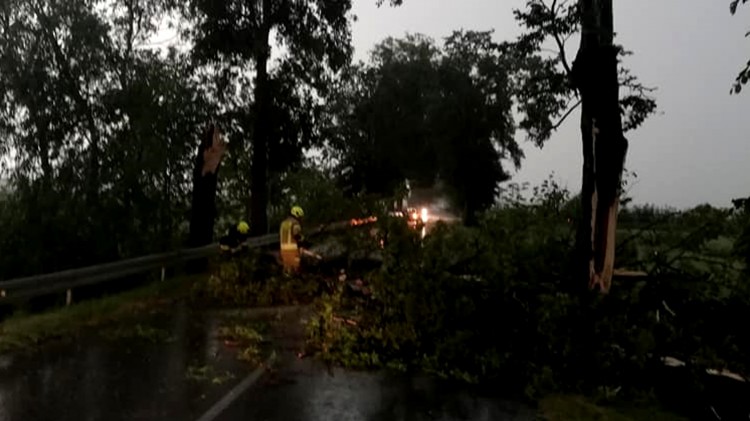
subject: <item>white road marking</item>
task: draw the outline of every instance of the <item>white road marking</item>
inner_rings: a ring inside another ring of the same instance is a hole
[[[266,363],[255,369],[252,373],[236,386],[217,402],[205,413],[196,421],[212,421],[218,417],[225,410],[240,396],[248,389],[257,382],[267,369],[275,360],[275,356],[271,356]]]

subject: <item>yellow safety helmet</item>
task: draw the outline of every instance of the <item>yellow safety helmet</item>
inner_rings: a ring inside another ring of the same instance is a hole
[[[242,221],[238,223],[237,227],[237,231],[241,233],[242,234],[247,234],[249,230],[249,225],[247,222],[243,221]]]
[[[291,209],[291,215],[297,218],[300,218],[304,216],[304,212],[302,208],[298,206],[293,206]]]

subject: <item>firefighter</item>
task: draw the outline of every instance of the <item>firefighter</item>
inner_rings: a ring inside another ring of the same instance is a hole
[[[235,225],[234,225],[229,228],[227,234],[219,239],[220,247],[223,252],[228,252],[235,253],[240,250],[245,246],[245,242],[249,236],[249,225],[246,221],[241,221]]]
[[[295,272],[299,270],[301,256],[300,247],[304,239],[302,232],[301,221],[304,216],[304,212],[300,206],[293,206],[288,217],[281,223],[280,230],[280,252],[283,268],[286,273]]]

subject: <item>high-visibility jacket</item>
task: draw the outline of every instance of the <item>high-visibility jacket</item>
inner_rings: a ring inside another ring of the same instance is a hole
[[[280,230],[280,245],[282,251],[289,250],[299,250],[298,242],[303,241],[301,223],[295,218],[290,216],[281,223]]]

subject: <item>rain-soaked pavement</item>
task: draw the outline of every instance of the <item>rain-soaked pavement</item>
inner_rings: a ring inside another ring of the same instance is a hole
[[[296,321],[303,317],[303,311],[286,313],[287,321],[282,323],[277,340],[282,349],[278,369],[265,376],[255,387],[249,389],[218,417],[217,421],[249,420],[266,421],[321,421],[325,420],[348,421],[418,421],[422,420],[445,421],[452,420],[481,421],[488,420],[517,421],[536,420],[536,412],[525,406],[503,400],[476,396],[465,390],[458,389],[426,377],[412,377],[383,373],[357,372],[335,368],[330,371],[323,363],[309,358],[299,359],[297,355],[303,332]]]
[[[230,380],[221,385],[211,384],[212,378],[222,379],[230,377],[228,371],[235,377],[245,376],[248,370],[213,336],[219,320],[210,318],[196,319],[185,306],[178,306],[167,317],[156,315],[156,320],[138,321],[122,330],[113,329],[100,335],[96,334],[71,342],[47,346],[25,355],[0,356],[0,421],[31,420],[187,420],[196,418],[231,386]],[[196,370],[203,368],[208,375],[204,382],[187,377],[191,367]],[[141,333],[135,337],[128,334],[128,328],[140,329]]]
[[[47,346],[24,355],[0,356],[0,421],[53,420],[196,420],[247,376],[254,368],[237,361],[233,351],[216,338],[216,331],[225,320],[222,316],[192,311],[184,305],[172,307],[169,313],[128,322],[141,332],[136,339],[122,335],[93,334],[76,341]],[[313,359],[297,359],[296,352],[300,347],[302,309],[287,310],[275,318],[276,345],[280,346],[278,369],[262,377],[258,383],[244,392],[215,419],[222,420],[314,421],[319,420],[535,420],[532,409],[503,401],[476,397],[464,391],[447,389],[429,380],[390,376],[382,373],[361,373],[338,370],[329,371]],[[211,370],[203,381],[188,377],[189,370],[199,368]],[[214,385],[211,378],[225,380]]]
[[[483,421],[487,420],[524,421],[537,419],[532,409],[515,403],[472,395],[468,392],[443,388],[431,379],[392,376],[382,373],[361,373],[335,369],[330,373],[319,363],[307,360],[288,363],[281,371],[279,376],[268,376],[256,387],[249,390],[216,419],[221,421],[244,420],[273,421],[277,420],[302,421],[383,421],[460,420]]]
[[[243,390],[210,421],[252,420],[257,421],[360,421],[483,420],[521,421],[537,419],[536,411],[530,407],[423,377],[329,369],[318,360],[297,357],[305,333],[301,323],[306,311],[304,307],[246,310],[239,312],[212,312],[194,311],[183,304],[170,307],[168,312],[142,316],[71,341],[42,347],[35,351],[11,356],[0,356],[0,421],[17,421],[177,420],[196,421],[252,373],[255,367],[236,360],[236,348],[229,348],[216,336],[220,326],[230,326],[241,320],[256,326],[271,340],[278,355],[278,362],[252,386]],[[694,393],[679,385],[689,385],[689,379],[671,374],[663,389],[670,390],[675,407],[688,408],[694,419],[718,419],[713,416],[721,412],[722,419],[748,419],[748,390],[734,385],[722,385],[713,380],[707,383],[709,392]]]

